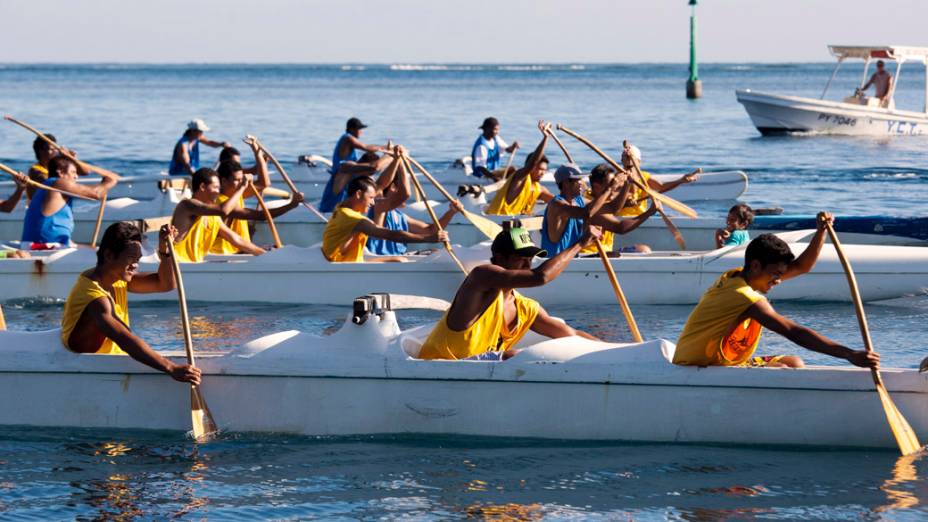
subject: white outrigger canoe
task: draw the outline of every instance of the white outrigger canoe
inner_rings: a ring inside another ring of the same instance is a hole
[[[915,61],[928,65],[928,48],[900,46],[832,46],[828,49],[838,60],[835,70],[819,99],[757,92],[749,89],[735,91],[737,100],[743,105],[755,126],[764,135],[779,134],[793,132],[814,132],[849,135],[920,135],[928,132],[928,72],[926,72],[925,111],[896,110],[893,99],[904,61]],[[875,59],[895,61],[897,65],[893,79],[888,106],[881,106],[879,99],[862,96],[849,96],[839,102],[824,100],[825,96],[841,65],[847,59],[864,59],[863,77],[858,87],[862,87],[868,80],[869,64]]]
[[[265,432],[321,436],[397,434],[442,434],[558,439],[891,448],[896,446],[868,371],[851,367],[808,367],[804,369],[687,367],[670,364],[675,345],[660,339],[637,344],[594,342],[575,337],[547,341],[531,333],[518,345],[524,351],[505,362],[426,361],[415,358],[431,324],[400,332],[394,311],[376,307],[376,297],[365,298],[369,313],[356,312],[337,333],[324,338],[295,331],[280,332],[252,341],[225,354],[197,356],[204,375],[201,389],[221,430],[229,432]],[[8,400],[0,401],[1,425],[189,431],[190,427],[189,388],[126,357],[71,354],[60,345],[60,330],[30,333],[0,332],[0,391]],[[883,379],[897,406],[918,435],[928,431],[928,377],[913,370],[883,369]]]
[[[258,257],[244,255],[208,256],[206,262],[184,265],[184,278],[189,299],[218,302],[271,302],[339,305],[369,291],[413,294],[448,300],[453,298],[464,276],[444,251],[409,258],[407,263],[328,263],[317,246],[304,248],[287,246]],[[728,247],[706,252],[658,252],[651,254],[627,254],[611,261],[630,303],[637,304],[695,304],[722,272],[743,265],[744,247]],[[925,293],[928,288],[928,248],[887,246],[845,245],[845,249],[855,269],[862,297],[869,302]],[[0,286],[6,299],[44,297],[65,299],[79,273],[95,265],[95,252],[88,248],[71,248],[34,258],[0,260]],[[547,305],[615,305],[615,297],[598,257],[574,259],[556,280],[542,287],[525,289],[523,293]],[[850,301],[844,272],[831,244],[826,245],[813,272],[779,285],[772,296],[777,300]],[[455,249],[467,268],[489,261],[488,242],[472,247]],[[812,231],[778,233],[798,255],[807,245],[796,242]],[[171,298],[162,294],[132,294],[132,300],[162,300]],[[141,262],[140,271],[156,271],[156,258],[150,255]]]

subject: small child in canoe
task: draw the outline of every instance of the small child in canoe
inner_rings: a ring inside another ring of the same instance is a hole
[[[754,212],[748,204],[740,203],[730,208],[726,221],[726,228],[716,230],[715,237],[716,248],[721,248],[727,246],[736,246],[748,243],[750,238],[747,228],[752,224],[754,217]]]

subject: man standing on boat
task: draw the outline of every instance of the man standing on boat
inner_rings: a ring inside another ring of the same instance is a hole
[[[175,145],[169,169],[169,175],[191,175],[200,168],[199,143],[215,148],[220,147],[232,147],[228,142],[219,142],[208,139],[203,133],[210,130],[202,119],[195,119],[187,124],[187,129]]]
[[[504,223],[504,228],[492,242],[490,263],[475,267],[468,275],[458,290],[450,307],[434,328],[417,355],[421,359],[457,359],[502,360],[512,357],[516,352],[513,348],[529,330],[551,338],[578,336],[593,340],[600,340],[585,332],[572,328],[561,320],[551,317],[537,301],[522,296],[514,289],[537,287],[549,283],[559,276],[581,249],[594,241],[594,232],[587,228],[577,242],[533,269],[531,265],[533,257],[546,255],[545,251],[532,244],[529,233],[518,221]]]
[[[475,177],[486,177],[497,181],[499,175],[494,172],[500,165],[502,151],[512,154],[520,146],[516,140],[512,145],[507,146],[505,142],[499,135],[500,123],[495,117],[487,117],[479,128],[483,131],[473,145],[471,157],[473,173]]]
[[[160,230],[158,245],[159,267],[156,273],[136,273],[142,253],[142,234],[135,225],[125,222],[111,224],[104,233],[97,254],[97,266],[80,274],[66,301],[62,317],[61,340],[66,349],[76,353],[107,355],[126,355],[181,382],[200,384],[200,370],[191,366],[173,363],[153,350],[140,338],[133,333],[129,326],[127,292],[142,293],[166,292],[174,289],[176,284],[172,271],[167,242],[172,240],[174,228],[165,226]]]
[[[333,151],[331,168],[329,169],[330,177],[324,189],[319,208],[321,212],[333,212],[336,206],[343,201],[347,196],[345,189],[353,177],[361,175],[372,175],[382,170],[391,159],[387,157],[378,158],[375,153],[388,151],[389,146],[369,145],[361,142],[360,138],[367,125],[363,124],[360,119],[353,117],[346,122],[346,131],[338,140]]]
[[[641,170],[641,174],[645,181],[652,190],[662,193],[670,191],[682,185],[697,181],[702,169],[696,169],[694,172],[684,175],[673,181],[663,183],[653,178],[649,172]],[[633,217],[643,214],[648,210],[648,198],[644,191],[634,185],[631,190],[628,206],[618,213],[620,216]],[[633,169],[633,164],[632,157],[623,149],[621,160],[623,165],[627,169]],[[631,145],[629,148],[631,154],[640,166],[641,162],[641,151],[637,146]]]
[[[542,134],[542,140],[536,148],[526,159],[523,168],[516,171],[513,175],[508,177],[502,187],[498,189],[493,199],[486,209],[486,213],[492,215],[514,216],[519,215],[532,215],[536,202],[540,200],[546,203],[554,199],[554,195],[542,186],[540,182],[549,165],[549,161],[544,152],[549,136],[546,130],[550,129],[551,124],[539,120],[538,127]]]
[[[590,217],[596,215],[607,202],[614,198],[621,185],[619,178],[614,178],[611,185],[593,200],[588,207],[582,196],[584,192],[583,180],[587,177],[576,164],[570,163],[559,166],[555,173],[555,180],[560,191],[558,195],[548,203],[544,214],[541,231],[542,248],[550,255],[554,256],[573,247],[580,241]]]
[[[202,262],[218,239],[225,240],[240,253],[259,255],[266,253],[264,249],[243,238],[223,222],[224,218],[251,220],[265,220],[264,212],[249,208],[242,208],[238,206],[251,177],[245,177],[228,199],[220,205],[216,203],[221,190],[218,175],[213,169],[201,168],[194,173],[191,185],[194,195],[177,203],[172,216],[172,224],[177,230],[177,238],[174,244],[176,253],[180,262]],[[303,200],[303,193],[295,193],[286,205],[269,210],[272,217],[277,217],[297,207]]]
[[[679,338],[673,360],[675,364],[703,366],[757,366],[802,368],[804,364],[801,358],[796,356],[753,356],[765,327],[810,350],[844,359],[859,367],[878,368],[880,358],[877,353],[847,348],[809,328],[801,326],[777,313],[766,299],[765,294],[782,281],[800,276],[812,270],[818,258],[825,239],[826,223],[833,223],[832,214],[823,212],[817,216],[817,229],[808,246],[797,259],[791,251],[789,245],[773,234],[763,234],[751,241],[746,250],[744,267],[727,271],[707,290],[689,317]]]
[[[350,181],[347,187],[348,198],[339,204],[325,228],[323,234],[322,253],[329,262],[405,262],[405,258],[401,256],[389,256],[364,258],[364,249],[369,237],[404,243],[440,243],[448,240],[447,231],[436,232],[432,227],[417,233],[403,230],[393,230],[377,225],[367,217],[368,210],[374,205],[377,194],[377,185],[367,176],[359,176]]]
[[[876,71],[869,80],[858,92],[861,94],[867,90],[872,85],[875,89],[875,95],[880,101],[880,106],[886,108],[890,108],[890,93],[892,89],[893,76],[885,70],[885,64],[883,60],[878,60],[876,64]]]

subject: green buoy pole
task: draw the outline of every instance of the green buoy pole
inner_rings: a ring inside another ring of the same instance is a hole
[[[699,0],[688,0],[691,7],[690,26],[690,60],[689,69],[690,75],[686,85],[686,95],[688,99],[694,99],[702,97],[702,84],[698,76],[698,66],[696,58],[696,6]]]

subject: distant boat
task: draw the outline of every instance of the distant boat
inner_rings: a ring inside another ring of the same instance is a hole
[[[928,48],[897,46],[829,46],[830,53],[837,58],[837,64],[819,99],[757,92],[748,89],[736,91],[737,100],[742,104],[756,127],[764,136],[796,132],[814,132],[845,135],[920,135],[928,133],[928,68],[926,68],[926,100],[925,111],[896,110],[894,100],[894,95],[904,61],[915,61],[928,64]],[[854,95],[846,97],[840,102],[828,101],[824,98],[842,63],[848,59],[864,59],[864,68],[861,82]],[[859,90],[867,83],[870,62],[874,59],[879,59],[896,62],[896,68],[887,104],[881,104],[878,98],[864,96]]]

